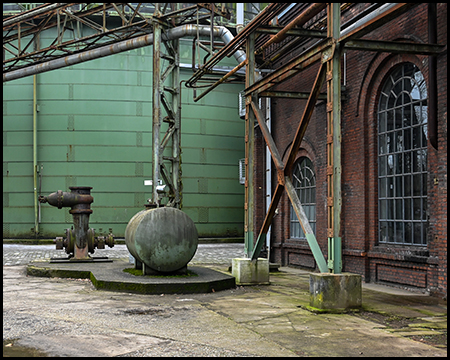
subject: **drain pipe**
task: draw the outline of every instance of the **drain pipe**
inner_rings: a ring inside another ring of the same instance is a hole
[[[429,79],[429,95],[428,118],[428,131],[430,144],[437,150],[438,149],[437,132],[438,134],[437,125],[437,56],[433,55],[428,57]],[[428,44],[437,44],[437,3],[428,3]]]
[[[153,34],[148,34],[133,39],[121,41],[117,43],[100,47],[96,49],[82,52],[78,54],[69,55],[64,57],[12,71],[3,74],[3,82],[5,82],[48,71],[57,69],[87,61],[142,47],[152,45],[154,40]],[[162,34],[162,41],[172,40],[183,37],[200,35],[208,37],[211,31],[211,27],[207,25],[199,25],[187,24],[169,30]],[[215,37],[220,37],[224,43],[228,44],[234,37],[226,27],[222,26],[213,26],[213,32]],[[246,59],[245,51],[238,50],[233,54],[239,64]]]
[[[38,170],[37,161],[37,75],[33,75],[33,173],[34,195],[34,202],[35,222],[35,226],[34,230],[35,234],[35,237],[37,237],[39,230],[38,210],[37,185],[37,174]]]

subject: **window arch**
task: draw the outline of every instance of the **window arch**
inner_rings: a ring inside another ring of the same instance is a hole
[[[301,157],[295,162],[292,178],[293,176],[293,185],[297,194],[308,219],[311,227],[314,233],[316,232],[316,182],[314,166],[309,158],[305,157]],[[291,204],[290,209],[290,238],[306,239],[306,237],[301,226],[293,208]]]
[[[382,85],[378,109],[378,191],[379,243],[393,243],[409,245],[426,245],[427,241],[427,93],[425,80],[418,67],[411,63],[404,63],[394,68]]]

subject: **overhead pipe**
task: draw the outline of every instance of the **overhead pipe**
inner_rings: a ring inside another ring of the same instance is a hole
[[[326,8],[327,4],[325,3],[313,3],[312,5],[300,14],[281,30],[268,41],[261,46],[258,50],[258,53],[260,53],[269,46],[274,43],[280,42],[286,38],[286,33],[292,29],[297,26],[301,26],[321,11]]]
[[[16,70],[3,74],[3,82],[5,82],[48,71],[57,69],[76,64],[130,50],[150,45],[152,45],[154,40],[153,34],[148,34],[133,39],[121,41],[117,43],[100,47],[96,49],[86,51],[76,54],[66,56],[62,58],[52,60],[39,64],[34,65],[21,69]],[[206,25],[199,25],[187,24],[169,30],[162,34],[162,40],[167,41],[189,36],[195,36],[198,34],[204,36],[208,36],[211,31],[211,27]],[[214,26],[213,29],[214,36],[219,37],[227,44],[234,38],[231,33],[225,26]],[[246,59],[245,51],[238,50],[233,54],[239,64]]]
[[[438,131],[437,126],[437,108],[438,104],[437,99],[437,56],[433,55],[428,58],[429,62],[428,66],[429,70],[429,94],[428,117],[428,131],[430,144],[437,150],[438,146],[437,135]],[[428,3],[428,44],[437,44],[437,7],[436,3]]]
[[[58,9],[62,7],[66,7],[71,5],[75,5],[75,3],[71,4],[63,3],[52,3],[54,4],[45,5],[41,6],[20,14],[18,15],[13,16],[4,20],[3,23],[3,28],[16,23],[25,21],[31,19],[36,16],[42,14],[46,13],[46,12]]]

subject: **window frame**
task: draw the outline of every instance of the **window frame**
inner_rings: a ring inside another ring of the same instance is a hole
[[[382,83],[377,108],[377,157],[378,171],[377,175],[378,195],[378,244],[427,246],[428,218],[427,189],[428,171],[427,158],[428,154],[427,125],[428,116],[427,112],[428,100],[426,83],[423,75],[417,66],[410,62],[406,62],[397,65],[392,69]]]
[[[317,210],[316,195],[316,174],[313,162],[307,156],[299,157],[294,164],[292,174],[292,182],[295,190],[304,210],[314,234],[316,233],[316,214]],[[290,217],[289,222],[290,238],[297,240],[306,240],[306,237],[300,224],[291,203],[290,206]],[[303,185],[301,184],[304,179]]]

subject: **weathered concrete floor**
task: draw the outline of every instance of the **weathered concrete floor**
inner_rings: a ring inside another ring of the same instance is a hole
[[[395,329],[349,314],[314,314],[304,309],[309,303],[308,272],[287,268],[270,276],[271,285],[244,287],[207,294],[177,295],[141,295],[95,290],[89,281],[26,276],[25,266],[3,266],[3,340],[19,339],[16,343],[44,350],[50,356],[286,356],[447,356],[447,349],[434,347],[408,338],[408,333],[446,333],[447,313],[446,304],[425,295],[416,295],[400,290],[386,292],[387,288],[380,286],[377,292],[372,286],[363,286],[363,304],[366,308],[409,319],[404,329]],[[225,267],[211,267],[225,272]]]

